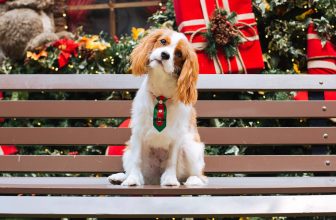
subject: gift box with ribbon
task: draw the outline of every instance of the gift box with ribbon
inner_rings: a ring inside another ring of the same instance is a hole
[[[314,24],[310,23],[308,27],[307,40],[307,58],[308,62],[307,64],[308,74],[336,74],[336,45],[333,45],[329,40],[323,46],[320,38],[317,34],[314,28]],[[324,100],[336,100],[336,92],[332,91],[324,91]],[[297,100],[308,100],[308,92],[304,91],[300,91],[302,92],[298,92],[295,98]]]
[[[259,73],[264,67],[262,53],[257,30],[255,17],[252,11],[252,4],[251,0],[242,0],[238,1],[230,0],[190,0],[186,1],[182,0],[174,0],[174,4],[176,16],[176,21],[178,26],[178,30],[186,35],[189,40],[193,45],[197,52],[200,66],[200,73],[212,74],[215,73]],[[205,53],[205,49],[208,43],[204,35],[211,19],[217,9],[225,10],[229,14],[233,12],[236,13],[236,22],[233,24],[235,32],[240,35],[240,41],[237,47],[237,54],[228,58],[220,48],[216,47],[217,53],[215,57],[211,58]]]

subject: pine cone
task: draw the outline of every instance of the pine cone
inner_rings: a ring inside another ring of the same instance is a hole
[[[211,31],[214,37],[217,46],[224,46],[234,39],[234,38],[238,36],[239,32],[237,28],[226,19],[226,16],[224,16],[219,13],[215,13],[213,17],[210,19]]]

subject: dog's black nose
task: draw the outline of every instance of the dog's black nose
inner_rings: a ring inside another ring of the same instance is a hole
[[[167,52],[162,52],[161,54],[161,58],[164,60],[169,60],[170,56]]]

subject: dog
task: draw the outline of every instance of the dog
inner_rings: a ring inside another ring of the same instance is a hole
[[[182,182],[186,185],[203,185],[207,183],[207,179],[203,174],[204,164],[204,145],[201,141],[197,128],[196,113],[193,106],[197,100],[197,91],[196,86],[199,68],[197,56],[191,45],[183,34],[167,29],[156,29],[147,35],[131,53],[131,65],[132,73],[136,76],[146,75],[144,80],[133,101],[131,119],[131,126],[132,133],[123,157],[123,165],[125,172],[111,175],[107,179],[112,183],[117,183],[126,186],[137,186],[147,184],[160,184],[164,186],[179,186]]]

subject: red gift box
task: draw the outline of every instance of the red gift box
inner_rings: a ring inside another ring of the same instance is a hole
[[[18,151],[18,149],[14,146],[1,146],[0,144],[0,155],[12,155],[17,153]]]
[[[108,146],[106,150],[106,155],[111,155],[116,156],[123,155],[124,151],[126,147],[127,146],[120,145],[116,145],[118,146]],[[121,128],[128,128],[130,124],[131,120],[130,119],[126,119],[126,120],[122,122],[119,126]]]
[[[174,5],[178,30],[186,35],[189,40],[193,45],[196,48],[200,67],[200,73],[206,74],[223,73],[257,73],[264,68],[262,53],[257,30],[255,17],[252,11],[252,4],[251,0],[242,0],[238,1],[232,0],[174,0]],[[238,47],[238,54],[231,58],[226,58],[222,50],[218,50],[217,57],[213,60],[207,56],[203,49],[206,41],[202,35],[205,31],[210,18],[217,7],[225,10],[228,12],[235,12],[237,15],[236,19],[237,21],[236,25],[242,33],[244,37]]]
[[[314,28],[314,24],[310,23],[308,27],[307,42],[307,46],[308,74],[336,74],[336,49],[334,45],[328,40],[324,46],[322,46],[321,41]],[[324,96],[325,100],[336,100],[336,92],[332,91],[325,91]],[[298,92],[295,98],[297,100],[308,100],[308,94],[305,90],[301,92]]]

